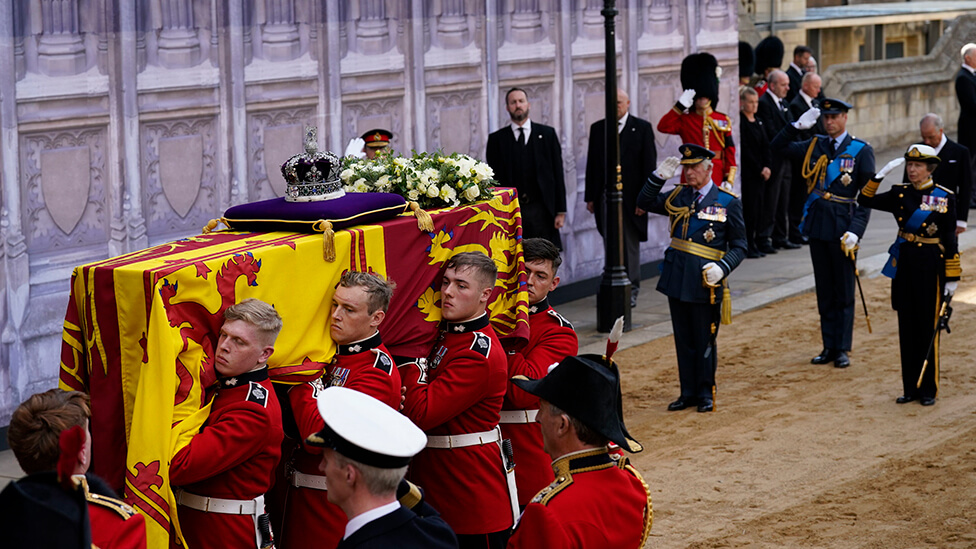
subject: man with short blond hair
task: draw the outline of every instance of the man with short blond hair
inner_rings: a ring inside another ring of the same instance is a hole
[[[329,328],[332,341],[339,345],[336,354],[320,379],[292,387],[287,394],[297,425],[301,444],[288,458],[288,489],[283,527],[277,544],[283,549],[320,545],[333,548],[342,538],[347,518],[340,507],[330,502],[326,478],[320,474],[321,450],[305,443],[306,439],[323,428],[323,420],[317,408],[316,399],[327,387],[343,387],[364,393],[395,409],[399,407],[401,380],[388,349],[382,343],[379,327],[385,318],[394,289],[394,284],[373,273],[347,271],[342,275],[333,295]]]
[[[262,534],[257,531],[258,517],[265,513],[264,495],[272,486],[276,467],[281,456],[282,429],[281,410],[269,377],[267,363],[274,351],[274,344],[282,325],[281,317],[271,305],[257,299],[249,298],[224,310],[224,320],[216,346],[214,367],[218,375],[218,386],[208,417],[199,433],[173,457],[170,466],[170,480],[175,489],[181,531],[189,548],[198,549],[253,546]]]
[[[460,547],[493,549],[504,545],[518,509],[509,481],[510,468],[502,456],[499,419],[508,383],[508,368],[504,350],[490,323],[486,307],[495,285],[497,268],[493,260],[481,252],[463,252],[448,259],[440,288],[442,323],[440,334],[427,358],[400,365],[400,374],[407,391],[403,413],[428,434],[428,445],[415,459],[410,479],[425,489],[428,500],[457,534]]]

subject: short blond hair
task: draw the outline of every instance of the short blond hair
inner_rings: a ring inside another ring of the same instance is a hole
[[[273,344],[277,337],[283,325],[282,318],[272,305],[255,298],[247,298],[223,311],[225,321],[234,320],[241,320],[253,326],[266,337],[268,344]]]

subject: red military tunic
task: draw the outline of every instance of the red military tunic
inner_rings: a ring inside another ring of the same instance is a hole
[[[509,377],[523,375],[532,379],[538,379],[546,375],[550,366],[558,363],[568,356],[575,356],[578,351],[578,338],[572,324],[550,307],[548,300],[544,300],[529,307],[530,334],[528,342],[522,349],[509,351],[508,358]],[[504,438],[512,439],[519,506],[525,506],[537,492],[551,483],[554,478],[551,466],[551,458],[543,449],[541,427],[534,420],[522,423],[508,423],[503,418],[502,431]],[[502,412],[515,410],[538,411],[539,398],[520,389],[510,381]]]
[[[532,549],[543,547],[550,549],[635,548],[643,547],[651,528],[652,512],[650,492],[639,473],[623,459],[615,459],[604,447],[567,454],[552,463],[557,479],[537,495],[526,508],[508,543],[508,549]]]
[[[658,124],[658,131],[679,136],[683,143],[696,144],[714,152],[712,181],[717,184],[727,181],[731,183],[734,179],[736,167],[734,142],[732,136],[732,122],[725,114],[709,109],[706,118],[693,111],[683,112],[681,104],[677,104],[661,118]],[[684,172],[681,173],[681,184],[686,182]]]
[[[368,339],[348,345],[339,345],[335,359],[321,379],[294,387],[287,393],[302,441],[301,447],[295,449],[288,468],[300,473],[324,478],[320,468],[322,448],[304,445],[305,438],[322,430],[325,424],[317,408],[316,398],[319,392],[330,385],[353,389],[374,397],[395,409],[399,409],[401,381],[399,373],[378,332]],[[327,500],[327,491],[292,485],[289,478],[289,482],[282,533],[276,540],[277,546],[283,549],[305,547],[335,547],[342,539],[348,519],[342,509]]]
[[[280,406],[265,368],[234,377],[222,378],[208,418],[200,432],[171,460],[170,483],[196,495],[235,500],[249,500],[265,494],[273,484],[275,469],[279,461],[283,436]],[[177,508],[181,530],[190,549],[238,547],[252,547],[256,542],[254,518],[250,515],[236,515],[201,511],[182,505]]]
[[[96,477],[78,475],[74,479],[85,479],[82,485],[88,505],[88,514],[91,531],[91,544],[100,549],[145,549],[147,545],[145,518],[132,507],[116,498],[109,487]]]
[[[428,360],[401,365],[401,377],[407,389],[404,414],[429,435],[459,435],[490,431],[497,427],[508,380],[507,360],[504,351],[486,315],[461,323],[446,322]],[[414,458],[409,473],[412,480],[424,489],[428,503],[437,510],[457,534],[482,534],[503,531],[513,524],[510,497],[498,443],[459,448],[427,448]]]

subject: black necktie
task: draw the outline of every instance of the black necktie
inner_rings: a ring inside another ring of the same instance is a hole
[[[524,128],[520,127],[518,129],[519,135],[517,140],[519,145],[523,145],[524,146],[526,144],[525,139]]]

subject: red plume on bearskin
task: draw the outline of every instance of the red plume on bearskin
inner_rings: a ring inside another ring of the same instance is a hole
[[[67,490],[72,490],[73,488],[71,477],[78,464],[78,456],[84,446],[86,439],[86,434],[83,427],[77,425],[65,430],[60,434],[59,441],[60,453],[57,466],[58,479],[62,486]]]

